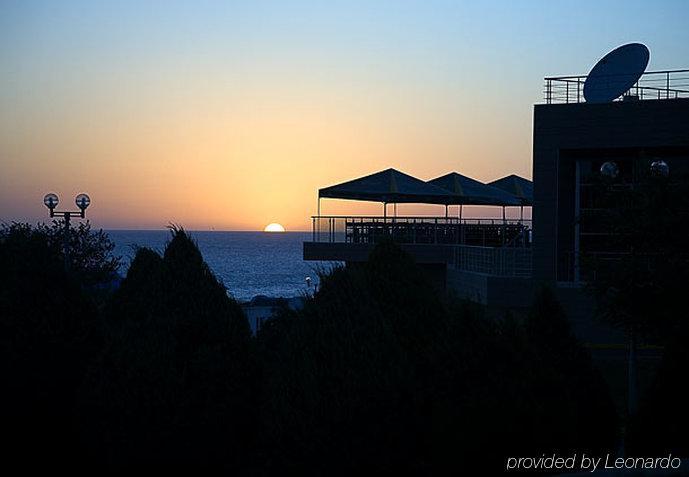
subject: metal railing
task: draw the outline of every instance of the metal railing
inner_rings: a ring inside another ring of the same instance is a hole
[[[528,247],[486,247],[462,245],[454,247],[454,259],[453,266],[460,270],[497,276],[521,277],[526,278],[530,277],[532,273],[532,249]]]
[[[415,244],[473,245],[487,247],[528,247],[531,243],[531,220],[473,219],[460,219],[456,217],[415,217],[345,216],[312,216],[312,241],[316,242],[373,244],[385,240],[392,240],[398,243]]]
[[[636,83],[616,100],[640,100],[689,98],[689,68],[680,70],[672,70],[645,72]],[[585,101],[583,91],[586,75],[580,76],[570,76],[548,77],[544,78],[544,99],[546,104],[563,103],[580,103]],[[611,84],[624,82],[626,75],[610,75],[609,80]]]

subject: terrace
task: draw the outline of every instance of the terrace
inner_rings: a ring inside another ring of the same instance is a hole
[[[315,215],[311,217],[312,225],[311,242],[304,242],[304,260],[332,260],[350,262],[365,261],[374,245],[383,241],[392,240],[410,253],[420,264],[438,264],[454,269],[497,276],[528,277],[531,273],[531,221],[523,218],[523,208],[531,205],[530,181],[514,176],[509,176],[496,182],[499,187],[484,184],[456,173],[425,182],[391,169],[376,174],[319,190],[319,213],[321,198],[336,198],[375,201],[384,203],[384,214],[380,216]],[[407,216],[387,215],[388,203],[429,203],[445,206],[445,216]],[[503,208],[503,219],[475,219],[461,218],[464,205],[498,206]],[[505,207],[520,207],[519,219],[507,219]],[[449,216],[449,205],[459,205],[457,217]]]
[[[397,243],[414,244],[466,245],[488,247],[527,247],[531,245],[531,220],[469,219],[462,219],[450,217],[439,217],[419,216],[415,217],[401,216],[384,217],[376,216],[312,216],[312,242],[367,244],[375,244],[387,239]]]

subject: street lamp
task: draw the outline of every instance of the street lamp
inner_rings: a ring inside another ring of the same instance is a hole
[[[85,212],[91,201],[89,195],[82,193],[75,197],[75,203],[79,210],[80,211],[56,211],[55,209],[59,203],[59,199],[57,195],[53,193],[49,193],[44,196],[43,202],[48,209],[49,209],[51,218],[58,217],[64,218],[64,228],[63,239],[64,259],[65,269],[69,269],[69,230],[71,217],[85,218]]]
[[[83,193],[76,196],[75,201],[76,206],[81,210],[77,211],[55,211],[55,209],[59,203],[59,199],[57,195],[53,193],[45,194],[43,201],[47,208],[49,209],[51,218],[58,217],[64,217],[67,225],[68,225],[72,216],[77,216],[81,218],[85,218],[85,209],[89,206],[91,201],[89,196]]]

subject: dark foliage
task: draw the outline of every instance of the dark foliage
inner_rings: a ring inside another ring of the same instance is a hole
[[[548,291],[543,291],[537,298],[524,325],[509,315],[499,321],[486,320],[473,308],[465,304],[453,314],[458,318],[450,337],[452,346],[441,361],[442,366],[434,394],[438,408],[435,416],[436,461],[441,469],[452,468],[456,471],[501,472],[508,456],[535,456],[556,452],[564,456],[573,452],[603,453],[614,448],[616,437],[616,416],[607,388],[584,350],[574,338],[561,308]]]
[[[271,470],[287,468],[309,473],[346,473],[366,469],[374,472],[398,469],[421,470],[430,464],[424,459],[428,454],[424,441],[428,434],[423,424],[429,420],[431,411],[429,398],[432,364],[433,323],[440,323],[437,317],[443,308],[419,273],[407,273],[413,265],[408,257],[392,246],[378,247],[369,263],[360,268],[338,269],[322,279],[320,292],[301,312],[290,317],[293,321],[287,326],[274,325],[263,331],[261,339],[265,356],[263,438],[269,453],[266,457]]]
[[[653,341],[662,341],[673,336],[678,326],[683,326],[683,316],[676,311],[684,308],[684,285],[689,279],[689,255],[685,238],[689,235],[689,177],[676,177],[671,181],[661,178],[647,177],[641,179],[635,188],[617,190],[603,183],[598,186],[605,203],[612,204],[604,218],[616,239],[615,248],[626,251],[614,264],[603,269],[601,264],[591,257],[585,257],[586,265],[592,269],[602,268],[590,285],[597,298],[599,311],[603,318],[615,325],[634,332]]]
[[[49,233],[43,227],[35,228],[22,224],[14,224],[0,229],[0,380],[2,384],[0,395],[0,420],[2,424],[4,465],[16,464],[26,471],[62,467],[71,462],[78,445],[75,407],[77,390],[87,364],[101,346],[96,309],[75,276],[65,272],[63,262]]]
[[[8,237],[12,235],[19,237],[30,234],[42,237],[51,254],[64,263],[64,256],[65,234],[68,233],[67,240],[70,252],[69,257],[69,273],[83,286],[88,288],[107,283],[112,280],[116,274],[120,264],[120,258],[113,256],[114,244],[103,230],[92,231],[89,221],[73,223],[66,233],[63,221],[54,220],[51,224],[38,223],[34,228],[28,224],[20,223],[4,224],[0,226],[0,237]]]
[[[212,274],[203,260],[197,246],[182,229],[175,229],[162,257],[148,249],[139,249],[124,281],[106,311],[108,338],[106,350],[93,368],[84,387],[83,400],[86,441],[96,462],[106,462],[108,467],[122,469],[143,468],[172,471],[195,469],[236,469],[247,465],[246,458],[253,443],[252,431],[255,427],[254,404],[255,394],[251,344],[247,322],[241,309]]]
[[[629,253],[623,256],[609,273],[603,275],[593,285],[603,317],[614,324],[648,341],[666,345],[659,371],[653,384],[642,398],[638,414],[630,417],[627,427],[626,441],[630,451],[640,455],[669,452],[689,457],[689,449],[685,436],[689,418],[687,387],[682,378],[689,366],[689,356],[686,351],[689,338],[689,326],[686,319],[686,291],[689,280],[689,254],[686,241],[689,236],[689,177],[673,174],[670,178],[642,177],[636,187],[609,199],[614,205],[606,218],[618,238],[620,246],[627,247]]]
[[[630,452],[639,455],[666,455],[671,452],[674,456],[689,457],[689,440],[686,433],[689,428],[689,386],[687,386],[685,377],[689,368],[689,330],[685,328],[668,341],[658,373],[652,385],[642,400],[639,411],[631,420],[627,439]]]
[[[320,291],[303,311],[278,320],[262,331],[259,341],[264,362],[264,405],[262,421],[269,470],[287,468],[307,474],[349,474],[357,471],[435,473],[448,468],[456,472],[478,469],[501,471],[507,455],[535,455],[541,452],[592,449],[602,451],[611,448],[615,439],[615,416],[607,391],[580,345],[572,338],[562,312],[549,295],[542,295],[525,327],[511,319],[496,323],[483,318],[477,308],[464,304],[449,305],[441,302],[421,271],[402,250],[389,243],[376,248],[366,265],[336,270],[322,279]]]
[[[538,362],[546,364],[545,368],[551,373],[551,387],[542,394],[540,399],[557,404],[551,408],[552,415],[546,417],[552,424],[560,422],[554,428],[560,435],[554,436],[554,441],[572,449],[583,450],[590,454],[612,449],[615,444],[617,436],[617,417],[607,386],[598,370],[594,367],[589,354],[573,334],[564,311],[549,288],[544,288],[539,292],[526,323],[526,329],[528,340]],[[553,393],[552,399],[548,397],[548,391]]]
[[[93,472],[142,470],[165,472],[210,470],[246,474],[294,473],[327,475],[365,472],[394,473],[490,472],[503,470],[506,456],[608,448],[614,439],[614,413],[605,389],[586,354],[572,336],[562,311],[549,293],[541,294],[525,324],[513,318],[488,320],[477,305],[444,301],[412,259],[392,243],[378,245],[366,264],[335,269],[322,277],[320,290],[299,312],[283,308],[278,317],[265,323],[254,346],[243,311],[209,270],[193,240],[182,229],[174,229],[163,256],[146,248],[139,249],[121,286],[99,310],[81,280],[89,275],[64,271],[60,251],[43,231],[16,225],[0,239],[0,311],[4,423],[15,444],[10,451],[21,460]],[[90,269],[108,268],[96,259]]]

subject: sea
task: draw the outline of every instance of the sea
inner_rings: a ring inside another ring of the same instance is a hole
[[[226,287],[230,295],[241,301],[249,301],[258,296],[291,298],[310,294],[318,284],[318,271],[327,269],[336,264],[328,262],[304,262],[302,243],[311,238],[311,232],[287,232],[281,233],[209,231],[187,231],[197,243],[204,259],[216,276]],[[147,247],[162,253],[171,236],[170,231],[164,230],[145,231],[113,230],[106,231],[115,245],[114,255],[121,257],[120,275],[125,276],[128,267],[138,247]],[[310,277],[310,287],[307,282],[306,277]]]

